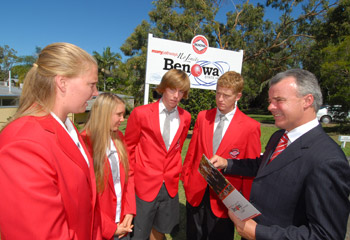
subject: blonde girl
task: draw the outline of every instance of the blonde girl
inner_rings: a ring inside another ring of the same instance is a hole
[[[133,174],[132,168],[129,165],[127,152],[124,143],[124,138],[122,133],[119,129],[121,123],[124,121],[125,107],[124,101],[116,95],[109,93],[102,93],[95,101],[91,109],[89,118],[82,132],[82,136],[88,147],[90,153],[94,160],[94,167],[101,211],[102,221],[102,234],[104,239],[113,239],[114,237],[123,238],[128,238],[128,233],[132,231],[132,221],[136,211]]]

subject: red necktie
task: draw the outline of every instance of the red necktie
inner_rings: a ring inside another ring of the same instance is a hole
[[[269,161],[270,162],[275,158],[286,148],[288,144],[288,140],[289,140],[287,135],[285,132],[284,134],[281,138],[276,148]]]

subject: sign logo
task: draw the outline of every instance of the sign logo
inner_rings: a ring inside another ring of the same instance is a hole
[[[209,46],[208,41],[205,37],[201,35],[197,35],[192,39],[191,44],[194,51],[198,54],[202,54],[206,52]]]

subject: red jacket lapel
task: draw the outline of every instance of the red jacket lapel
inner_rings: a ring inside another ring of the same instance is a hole
[[[73,161],[81,168],[86,175],[89,181],[91,180],[89,167],[88,166],[78,147],[76,145],[65,129],[50,115],[48,116],[43,118],[39,121],[45,130],[55,133],[57,137],[56,138],[58,143],[62,150]],[[91,168],[92,161],[78,132],[78,136],[81,144],[82,144],[85,151],[88,157]]]
[[[243,131],[240,129],[241,125],[240,123],[242,119],[242,112],[237,108],[235,113],[228,127],[217,151],[217,154],[223,154],[223,152],[227,152],[227,148],[229,148],[231,144],[231,142],[230,140],[236,132]]]

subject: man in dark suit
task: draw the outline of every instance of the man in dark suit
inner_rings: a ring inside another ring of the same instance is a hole
[[[252,187],[250,201],[262,214],[253,220],[241,221],[230,212],[229,216],[234,223],[238,232],[247,239],[344,239],[346,231],[350,207],[349,199],[350,185],[350,168],[345,156],[340,148],[323,130],[316,117],[316,113],[322,103],[322,95],[317,80],[313,74],[307,71],[298,69],[293,69],[278,74],[270,80],[269,99],[269,110],[274,117],[276,126],[282,129],[273,134],[266,147],[264,154],[260,158],[240,160],[225,159],[216,155],[210,160],[217,168],[224,168],[226,174],[240,174],[246,176],[255,176]]]
[[[186,196],[187,222],[186,234],[188,240],[214,240],[218,239],[223,240],[232,240],[234,236],[234,229],[232,221],[228,218],[227,209],[214,191],[210,189],[207,183],[198,170],[199,164],[203,154],[210,158],[215,154],[227,158],[255,158],[259,156],[261,152],[260,133],[260,124],[246,115],[236,106],[236,102],[241,98],[244,84],[243,77],[238,73],[233,71],[229,71],[221,75],[217,82],[216,97],[216,102],[217,108],[201,111],[198,115],[191,140],[184,163],[181,177],[183,181]],[[240,191],[248,200],[253,179],[236,175],[225,176],[239,192]],[[217,132],[221,127],[221,132]],[[224,119],[220,120],[222,116]]]

